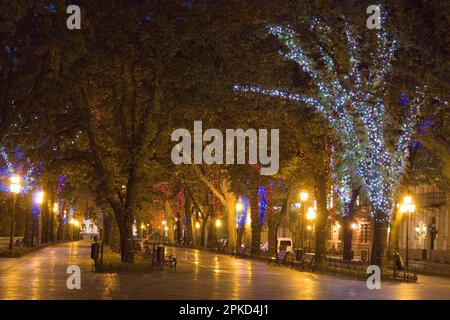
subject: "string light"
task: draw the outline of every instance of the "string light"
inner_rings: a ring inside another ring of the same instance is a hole
[[[332,128],[338,133],[343,151],[340,156],[346,168],[346,173],[339,178],[340,195],[344,204],[350,202],[351,183],[356,178],[362,182],[372,204],[376,221],[386,221],[391,215],[394,191],[399,177],[403,171],[408,153],[408,148],[416,122],[417,115],[425,98],[426,87],[417,89],[417,95],[410,104],[407,115],[401,126],[402,132],[394,149],[388,148],[385,137],[385,129],[387,122],[386,104],[383,100],[386,76],[389,72],[396,48],[396,40],[389,40],[386,28],[382,28],[377,35],[377,48],[372,55],[373,63],[369,68],[369,75],[364,77],[359,70],[360,62],[359,46],[350,24],[345,24],[345,31],[350,69],[347,74],[342,76],[335,71],[335,61],[319,43],[319,48],[321,65],[309,57],[307,53],[311,51],[304,48],[294,30],[289,26],[269,26],[268,32],[278,38],[285,46],[286,51],[280,52],[283,57],[296,63],[312,78],[317,91],[313,97],[276,88],[266,88],[259,86],[234,85],[234,90],[242,92],[251,92],[284,99],[308,105],[323,114]],[[310,20],[311,29],[325,37],[332,30],[316,17]],[[385,12],[380,22],[386,22]],[[351,82],[347,87],[342,84]]]

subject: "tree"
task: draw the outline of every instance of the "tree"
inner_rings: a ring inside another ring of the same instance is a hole
[[[352,26],[344,19],[340,28],[346,39],[346,52],[334,52],[334,47],[338,48],[335,38],[336,32],[322,20],[312,16],[307,17],[308,32],[304,32],[316,41],[307,43],[291,26],[275,25],[268,26],[268,32],[282,42],[285,46],[283,53],[285,58],[294,62],[310,77],[311,83],[316,89],[310,96],[279,89],[268,89],[263,87],[236,85],[235,89],[242,92],[252,92],[286,99],[311,106],[325,116],[328,122],[338,135],[344,151],[343,157],[350,171],[360,178],[373,206],[374,234],[371,262],[383,268],[386,257],[387,224],[393,209],[393,198],[398,179],[403,170],[408,151],[407,149],[420,107],[425,97],[425,88],[419,89],[408,109],[404,111],[404,121],[400,126],[401,133],[395,143],[393,137],[386,133],[386,127],[393,124],[389,117],[385,92],[392,61],[394,57],[396,41],[389,39],[386,22],[386,13],[382,18],[383,28],[377,31],[374,52],[364,55],[364,49],[357,41]],[[342,63],[337,57],[347,54],[347,63]],[[371,58],[371,62],[363,59]]]
[[[166,142],[168,124],[171,107],[184,98],[187,91],[185,87],[179,85],[188,72],[182,67],[195,36],[192,30],[198,20],[187,19],[191,13],[187,7],[157,3],[144,2],[131,6],[119,2],[112,2],[106,5],[101,1],[87,2],[84,9],[90,13],[84,21],[86,28],[81,32],[59,31],[60,42],[56,45],[55,59],[60,62],[52,77],[45,83],[47,95],[42,95],[36,103],[42,103],[45,107],[36,108],[35,122],[40,125],[29,129],[40,138],[40,145],[45,145],[46,149],[53,152],[51,159],[70,161],[77,160],[90,175],[97,195],[103,197],[114,212],[120,234],[122,262],[133,262],[132,227],[140,204],[146,191],[144,187],[158,172],[159,147]],[[53,16],[57,21],[63,13],[59,11]],[[110,35],[110,29],[118,30]],[[54,125],[48,126],[49,121]]]

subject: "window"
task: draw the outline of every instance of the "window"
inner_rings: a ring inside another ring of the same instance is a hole
[[[360,233],[359,237],[360,243],[368,243],[369,239],[369,232],[370,232],[369,228],[369,224],[367,223],[362,223],[361,226]]]

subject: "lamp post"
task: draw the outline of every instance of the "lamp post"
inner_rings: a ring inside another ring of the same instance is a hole
[[[407,220],[406,241],[406,247],[405,262],[407,269],[409,266],[409,228],[411,213],[415,212],[415,205],[412,200],[412,196],[405,196],[403,200],[403,203],[400,207],[401,214],[402,213],[407,213]]]
[[[21,180],[20,176],[13,174],[10,178],[10,192],[12,193],[13,201],[13,207],[11,221],[10,237],[9,246],[9,250],[10,256],[12,256],[13,244],[14,231],[15,223],[15,218],[16,204],[17,194],[20,193],[21,189]]]
[[[306,215],[307,220],[312,222],[312,230],[310,239],[309,244],[309,249],[311,252],[311,239],[314,235],[314,230],[315,228],[314,221],[316,218],[316,213],[313,207],[309,207],[311,208],[308,208],[308,211]],[[310,228],[307,229],[311,230]]]
[[[306,192],[300,192],[301,210],[301,219],[300,242],[300,247],[303,251],[304,241],[304,222],[305,210],[306,202],[308,199],[308,193]]]

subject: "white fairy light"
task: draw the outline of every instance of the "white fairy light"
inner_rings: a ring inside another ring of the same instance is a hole
[[[273,97],[277,97],[311,106],[323,114],[333,129],[338,133],[343,149],[342,158],[350,173],[360,178],[372,204],[375,218],[379,221],[383,221],[391,214],[393,196],[399,175],[402,173],[417,115],[424,98],[423,90],[418,92],[417,96],[411,103],[410,110],[402,126],[402,133],[393,152],[386,146],[385,131],[387,116],[386,107],[381,90],[385,85],[385,79],[390,70],[391,64],[394,57],[396,44],[395,40],[389,41],[385,27],[377,35],[377,49],[374,55],[374,62],[366,79],[357,68],[360,62],[359,47],[350,25],[346,24],[345,29],[350,68],[348,75],[338,75],[335,70],[335,61],[319,43],[320,59],[326,67],[320,67],[309,57],[293,29],[288,26],[269,26],[269,33],[275,35],[286,47],[287,51],[280,54],[287,59],[294,61],[313,79],[318,91],[315,97],[307,97],[300,94],[278,89],[265,88],[258,86],[234,86],[236,91],[257,93]],[[340,196],[343,203],[350,203],[350,184],[352,180],[348,174],[343,174],[339,183],[341,189]],[[313,17],[310,21],[312,30],[326,36],[332,29]],[[341,80],[352,83],[347,89]],[[382,16],[382,23],[386,22],[386,17]]]

